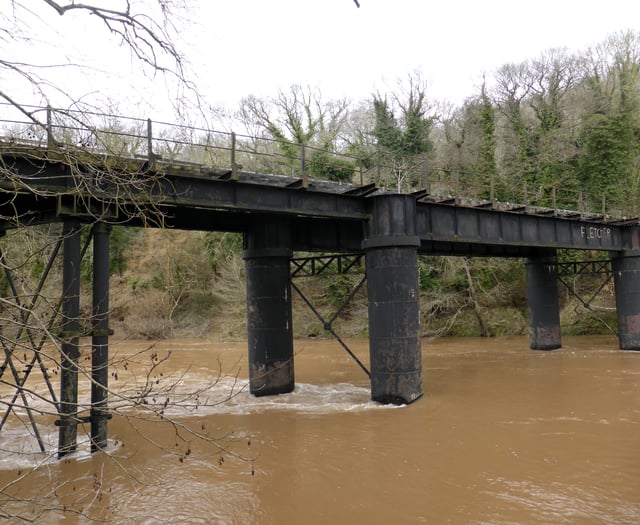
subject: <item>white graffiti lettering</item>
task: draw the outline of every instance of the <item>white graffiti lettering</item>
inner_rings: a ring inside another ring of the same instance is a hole
[[[600,227],[581,225],[580,228],[580,233],[582,238],[591,239],[611,239],[611,229],[607,227]]]

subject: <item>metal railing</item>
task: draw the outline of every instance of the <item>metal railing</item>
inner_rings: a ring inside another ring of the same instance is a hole
[[[232,178],[240,170],[253,173],[292,176],[307,182],[309,177],[326,178],[359,186],[371,185],[409,192],[421,189],[424,194],[443,202],[473,200],[476,205],[494,206],[498,203],[513,203],[512,209],[543,209],[558,215],[561,211],[570,211],[582,217],[603,220],[629,220],[638,216],[638,206],[632,202],[608,202],[603,195],[595,197],[586,193],[557,186],[531,188],[524,184],[519,188],[499,186],[493,178],[488,183],[476,184],[468,174],[429,169],[425,160],[397,165],[385,160],[373,144],[361,157],[296,143],[178,124],[104,113],[33,106],[19,106],[3,103],[0,107],[0,146],[7,148],[12,145],[72,153],[106,156],[124,159],[146,160],[150,163],[230,169]]]

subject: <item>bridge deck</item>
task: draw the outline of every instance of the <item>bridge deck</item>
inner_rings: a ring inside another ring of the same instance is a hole
[[[221,169],[199,164],[98,154],[79,148],[51,147],[38,144],[20,144],[0,141],[0,189],[4,194],[0,207],[0,229],[61,220],[72,215],[88,221],[101,218],[135,226],[147,225],[196,230],[245,232],[254,221],[275,215],[291,217],[293,249],[307,251],[360,251],[372,200],[391,193],[374,185],[359,186],[304,178],[265,174],[236,169]],[[631,248],[632,236],[624,234],[639,221],[580,212],[456,197],[432,195],[423,190],[412,194],[415,199],[415,234],[420,238],[420,252],[428,254],[503,256],[527,256],[543,249],[565,248],[618,251]]]

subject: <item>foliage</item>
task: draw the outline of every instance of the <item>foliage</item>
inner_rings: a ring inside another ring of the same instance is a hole
[[[316,151],[311,157],[307,165],[310,175],[316,178],[329,180],[337,182],[352,182],[354,176],[355,168],[354,164],[345,158],[341,158],[324,151]]]
[[[429,135],[435,121],[433,115],[429,115],[430,107],[427,101],[427,85],[416,75],[410,75],[407,88],[392,96],[393,105],[388,97],[380,95],[373,96],[373,109],[375,116],[375,126],[372,133],[376,139],[381,161],[390,173],[391,180],[398,191],[402,189],[411,189],[420,183],[422,174],[415,168],[425,163],[426,155],[432,151],[433,144]],[[394,113],[394,105],[398,108],[398,117]]]

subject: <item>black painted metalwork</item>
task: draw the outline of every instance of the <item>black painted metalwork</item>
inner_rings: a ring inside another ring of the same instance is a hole
[[[611,261],[607,259],[607,260],[576,261],[562,262],[558,262],[558,276],[561,278],[566,276],[570,276],[586,274],[593,274],[597,275],[602,274],[612,274]]]
[[[532,329],[531,348],[549,349],[561,346],[556,283],[570,272],[588,271],[575,263],[572,269],[555,264],[554,253],[561,248],[615,252],[614,264],[621,347],[640,348],[640,284],[635,281],[639,273],[640,225],[637,219],[612,219],[604,212],[587,214],[580,205],[578,211],[557,209],[554,190],[552,209],[533,206],[525,187],[523,204],[497,202],[493,185],[489,201],[423,190],[409,194],[390,193],[374,184],[356,186],[309,179],[305,170],[305,152],[301,149],[301,172],[289,177],[245,171],[238,163],[236,137],[231,134],[230,167],[219,168],[161,159],[153,150],[153,125],[147,120],[146,151],[126,159],[100,152],[64,149],[54,138],[51,111],[47,112],[47,144],[0,144],[0,160],[5,168],[0,187],[8,197],[0,203],[0,228],[65,221],[65,270],[63,298],[63,381],[60,404],[60,456],[74,449],[77,422],[91,421],[95,445],[106,442],[106,426],[98,428],[107,402],[96,391],[90,418],[77,414],[77,331],[76,274],[77,248],[67,224],[111,219],[130,226],[165,226],[173,228],[244,233],[247,270],[248,334],[251,391],[256,395],[289,392],[294,384],[291,306],[292,276],[321,273],[353,256],[344,271],[352,270],[366,253],[369,312],[371,372],[359,363],[371,378],[372,398],[382,402],[409,403],[422,395],[417,264],[417,254],[476,256],[525,257]],[[105,394],[104,367],[108,326],[98,305],[107,302],[108,270],[101,268],[97,292],[94,288],[95,388]],[[344,254],[322,259],[313,257],[296,261],[290,273],[291,256],[295,251]],[[309,305],[331,333],[335,316],[327,322]],[[5,367],[12,367],[11,350],[5,348]],[[131,181],[124,193],[115,180]],[[101,181],[95,175],[102,170],[107,176]],[[605,273],[599,265],[590,270]]]
[[[294,372],[293,335],[290,278],[290,233],[288,220],[259,220],[245,236],[245,248],[243,255],[246,265],[247,301],[247,323],[250,391],[253,395],[260,396],[287,393],[292,391],[295,385]]]
[[[367,224],[363,248],[366,252],[366,266],[368,297],[371,382],[371,396],[374,401],[397,404],[411,403],[422,396],[422,359],[420,345],[419,287],[417,263],[419,240],[415,233],[415,197],[404,195],[387,195],[372,198],[370,202],[371,218]]]
[[[612,261],[616,301],[619,340],[620,348],[624,350],[640,350],[640,251],[622,253],[614,257]]]
[[[13,360],[13,353],[16,348],[18,338],[14,339],[10,345],[3,335],[1,339],[3,350],[5,355],[5,359],[0,370],[0,379],[8,366],[13,379],[16,390],[10,402],[7,403],[7,407],[0,425],[0,429],[3,427],[10,413],[14,409],[18,396],[20,396],[32,429],[41,451],[45,450],[44,444],[34,418],[33,412],[29,404],[25,393],[24,386],[32,370],[34,362],[33,359],[26,369],[22,378]],[[19,304],[19,297],[12,278],[10,272],[6,271],[6,276],[12,292],[16,304]],[[3,262],[4,264],[4,254],[2,254]],[[26,314],[21,317],[26,319]]]
[[[344,274],[357,271],[364,272],[362,266],[364,254],[360,253],[351,253],[349,254],[337,254],[320,256],[300,257],[295,257],[291,259],[292,266],[291,273],[291,278],[302,277],[308,277],[331,273],[340,274]]]
[[[558,262],[558,280],[581,304],[590,314],[601,323],[613,334],[617,336],[618,334],[617,330],[591,308],[591,304],[613,278],[613,272],[610,260],[594,260],[590,261],[580,261]],[[583,275],[598,276],[604,276],[595,292],[591,293],[590,297],[585,299],[576,289],[576,285],[575,281],[578,277]]]
[[[422,396],[422,368],[419,329],[419,309],[417,255],[416,248],[401,246],[371,248],[367,254],[367,271],[369,306],[368,310],[369,321],[371,383],[371,396],[373,400],[383,403],[406,404],[413,402]]]
[[[28,322],[33,312],[43,287],[52,268],[62,243],[62,237],[55,243],[31,300],[28,305],[23,305],[15,285],[12,273],[6,261],[4,252],[0,253],[0,262],[3,268],[6,279],[12,294],[12,298],[17,309],[20,323],[15,334],[9,339],[5,336],[0,326],[0,340],[5,356],[3,363],[0,367],[0,380],[8,366],[12,370],[14,381],[15,391],[11,399],[6,405],[6,409],[0,421],[0,430],[2,429],[15,405],[17,398],[21,397],[23,407],[27,413],[34,436],[41,451],[46,450],[27,398],[24,394],[25,385],[37,362],[37,364],[47,387],[53,405],[58,409],[57,397],[52,384],[50,375],[42,358],[41,352],[58,312],[59,305],[55,308],[38,341]],[[32,355],[28,363],[24,364],[24,374],[21,378],[16,376],[13,356],[23,332],[25,331],[31,345]]]
[[[299,295],[314,314],[323,324],[323,328],[331,334],[348,354],[353,359],[369,378],[371,377],[370,372],[362,362],[353,352],[333,328],[333,324],[342,312],[362,287],[366,280],[366,274],[352,290],[343,303],[328,321],[322,315],[313,305],[298,286],[292,281],[291,286]]]
[[[120,168],[123,180],[128,173],[136,178],[141,189],[120,194],[117,186],[107,185],[98,192],[90,191],[95,168],[81,163],[65,169],[65,156],[56,157],[45,151],[40,158],[33,149],[12,148],[9,152],[0,152],[3,163],[17,175],[11,179],[0,180],[0,187],[16,192],[11,200],[0,204],[1,227],[9,228],[19,224],[32,224],[60,220],[60,195],[64,195],[65,206],[81,213],[81,206],[94,217],[104,213],[133,225],[161,224],[175,228],[217,231],[247,231],[255,214],[297,217],[291,224],[291,250],[296,251],[359,251],[364,227],[370,216],[368,200],[387,193],[371,185],[361,187],[309,179],[307,186],[298,183],[301,178],[262,174],[238,170],[234,177],[227,177],[231,170],[199,166],[156,162],[153,169],[141,161],[139,165],[129,163]],[[623,232],[638,225],[638,220],[612,220],[608,216],[490,202],[485,206],[477,200],[438,197],[416,193],[410,195],[415,202],[415,234],[420,240],[420,253],[440,255],[527,257],[547,248],[566,248],[611,251],[630,249]]]
[[[62,318],[61,365],[60,403],[60,417],[57,423],[59,427],[59,438],[58,457],[61,458],[76,450],[77,443],[78,405],[78,368],[80,327],[79,323],[80,307],[80,272],[81,254],[80,223],[75,220],[66,220],[64,224],[63,275],[63,297],[61,310]]]
[[[527,287],[527,295],[531,328],[530,337],[530,348],[536,350],[549,350],[561,348],[560,311],[558,293],[558,269],[555,254],[548,254],[547,256],[527,259],[525,263]]]
[[[93,313],[91,375],[92,379],[90,419],[91,423],[91,451],[101,450],[107,447],[108,394],[109,320],[109,265],[110,261],[109,252],[109,241],[110,227],[104,223],[100,222],[93,226],[93,245],[94,249],[93,264]]]

